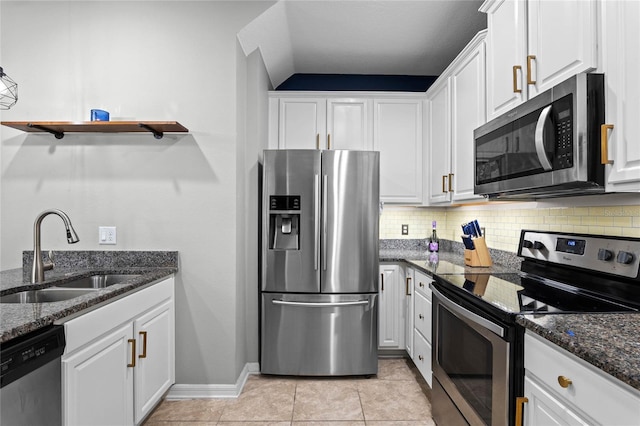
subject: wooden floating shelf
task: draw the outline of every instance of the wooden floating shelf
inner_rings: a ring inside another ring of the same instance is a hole
[[[176,121],[100,121],[78,122],[51,121],[45,122],[8,122],[4,121],[0,124],[26,132],[34,133],[42,133],[46,132],[51,133],[58,139],[63,138],[65,133],[118,133],[141,132],[151,132],[156,139],[161,139],[165,132],[185,133],[189,130]]]

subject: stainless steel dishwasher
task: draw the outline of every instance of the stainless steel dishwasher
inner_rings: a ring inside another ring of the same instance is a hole
[[[61,416],[61,356],[65,347],[64,327],[60,326],[50,326],[45,329],[36,331],[16,339],[1,346],[0,407],[0,424],[4,426],[25,425],[33,426],[38,425],[60,425],[62,421]]]

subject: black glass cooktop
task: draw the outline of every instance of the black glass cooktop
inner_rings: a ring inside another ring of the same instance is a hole
[[[521,273],[482,273],[464,272],[464,268],[458,266],[461,270],[457,273],[445,273],[437,272],[436,282],[447,290],[452,291],[467,297],[472,302],[489,304],[493,308],[509,314],[519,314],[538,313],[542,314],[563,313],[623,312],[636,310],[634,308],[603,299],[579,289],[564,285],[555,286],[536,277],[531,277]]]

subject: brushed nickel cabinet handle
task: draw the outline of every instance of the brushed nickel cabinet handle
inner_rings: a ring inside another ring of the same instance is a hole
[[[327,149],[330,150],[331,150],[331,136],[329,133],[327,136]]]
[[[147,354],[147,332],[145,331],[140,331],[139,334],[142,338],[143,346],[142,350],[142,354],[137,357],[141,358],[146,358]]]
[[[557,379],[560,386],[564,388],[567,388],[572,384],[572,380],[566,377],[561,375]]]
[[[517,397],[516,400],[515,426],[522,426],[523,418],[523,408],[525,403],[528,403],[528,398],[526,397]]]
[[[604,165],[609,164],[613,164],[613,160],[609,160],[608,155],[608,130],[614,129],[614,125],[610,124],[601,124],[601,164]]]
[[[532,79],[532,61],[536,59],[536,55],[528,55],[527,58],[527,84],[531,85],[536,84],[536,81]]]
[[[320,134],[318,133],[316,137],[316,149],[320,150],[319,142],[320,144]]]
[[[517,84],[518,78],[518,71],[522,69],[520,65],[514,65],[513,68],[513,92],[516,93],[522,93],[522,89],[519,89]]]
[[[410,296],[411,295],[410,288],[411,277],[407,277],[406,280],[406,295]]]
[[[128,343],[132,344],[131,345],[131,363],[127,363],[127,367],[135,367],[136,365],[136,340],[134,339],[128,339]]]

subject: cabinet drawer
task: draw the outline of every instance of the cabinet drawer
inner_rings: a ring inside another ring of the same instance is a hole
[[[415,292],[414,327],[423,335],[427,342],[431,343],[432,329],[432,302],[424,297],[422,294]]]
[[[434,281],[429,276],[417,270],[415,272],[415,289],[416,293],[420,293],[428,299],[431,300],[431,289],[429,288],[429,284]]]
[[[527,332],[525,336],[525,367],[527,376],[532,377],[552,394],[577,408],[600,424],[631,425],[637,425],[640,414],[640,393],[630,387],[566,351]],[[570,379],[571,383],[565,388],[561,387],[558,381],[560,375]]]
[[[431,358],[432,360],[431,345],[425,339],[418,330],[414,330],[414,346],[413,361],[422,375],[429,385],[432,388],[432,365]]]

